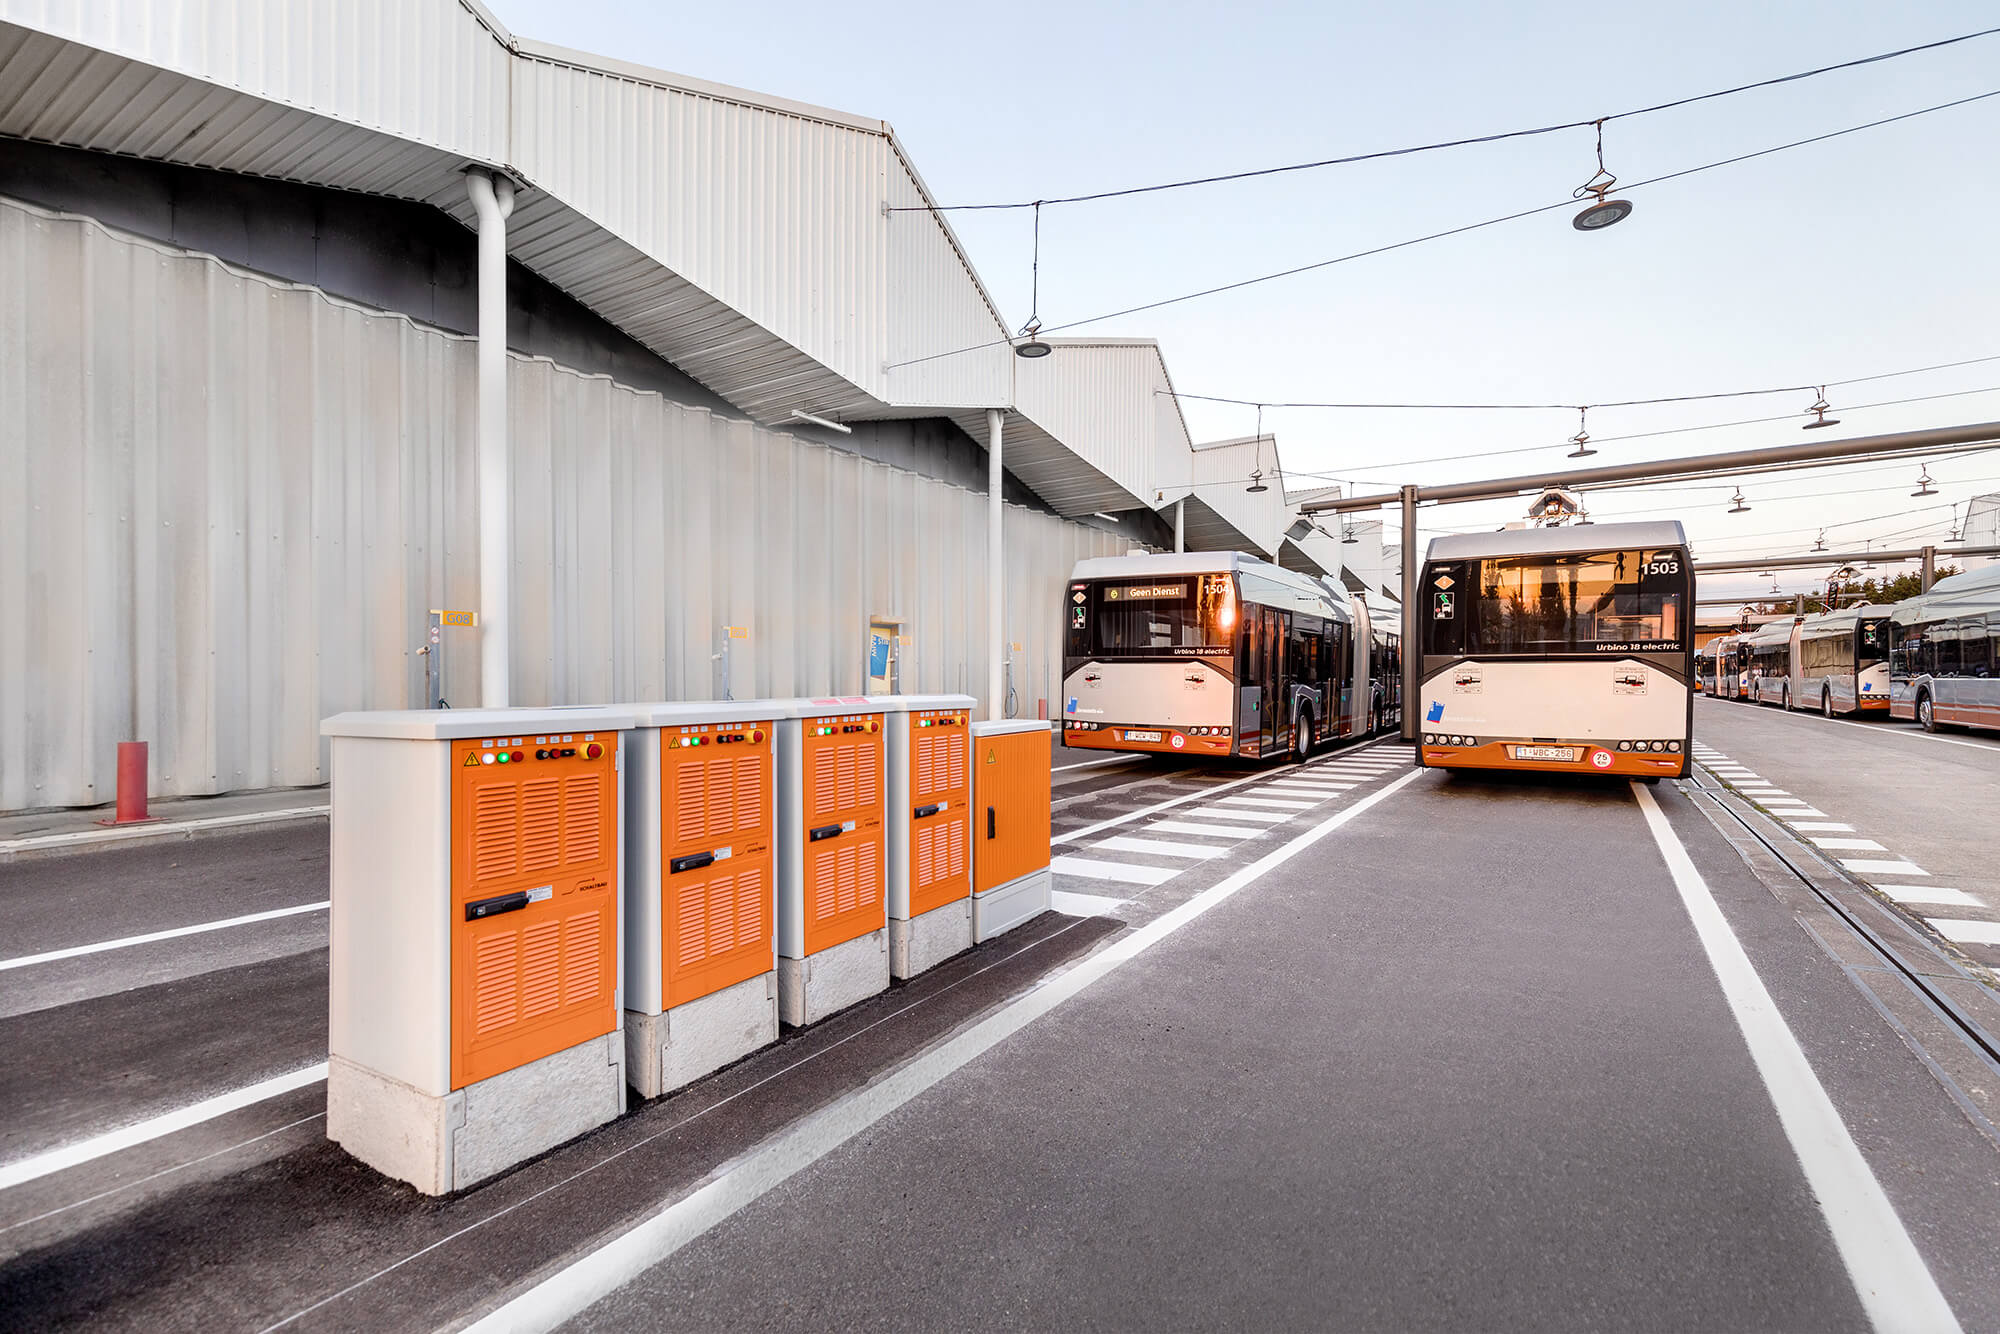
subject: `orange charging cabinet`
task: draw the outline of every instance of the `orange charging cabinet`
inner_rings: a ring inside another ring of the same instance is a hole
[[[984,941],[1012,929],[1051,908],[1051,730],[1046,720],[1007,720],[976,723],[972,726],[973,820],[973,917],[975,940]]]
[[[409,711],[337,715],[321,725],[332,740],[329,1135],[372,1164],[434,1193],[456,1189],[616,1116],[623,1108],[620,971],[622,740],[630,715],[603,709]],[[561,1081],[575,1096],[556,1109],[543,1106],[548,1084]]]
[[[629,740],[625,963],[627,1065],[632,1085],[645,1097],[659,1096],[777,1039],[775,964],[776,807],[774,786],[777,719],[771,702],[699,701],[632,705],[639,724]]]

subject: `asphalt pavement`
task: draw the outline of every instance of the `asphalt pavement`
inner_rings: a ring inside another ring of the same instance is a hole
[[[373,1175],[322,1139],[323,1084],[292,1086],[171,1133],[0,1189],[0,1322],[13,1326],[429,1328],[545,1297],[583,1328],[860,1328],[1863,1329],[1867,1314],[1769,1087],[1629,784],[1412,772],[1399,744],[1323,755],[1306,769],[1111,763],[1057,775],[1057,850],[1070,907],[474,1190],[436,1202]],[[38,1154],[325,1059],[324,916],[304,913],[0,971],[0,1174]],[[1929,1273],[1968,1329],[2000,1329],[2000,1148],[1934,1072],[1917,1036],[1861,989],[1832,919],[1779,895],[1672,782],[1652,787],[1674,841],[1707,886]],[[311,903],[325,891],[324,828],[311,825],[0,866],[0,921],[14,958]],[[572,1277],[705,1200],[681,1248],[579,1295]],[[1730,704],[1703,702],[1702,741],[1747,758]],[[768,1184],[721,1208],[746,1173]],[[951,1056],[995,1023],[1009,1035]],[[797,1136],[839,1132],[810,1155]]]

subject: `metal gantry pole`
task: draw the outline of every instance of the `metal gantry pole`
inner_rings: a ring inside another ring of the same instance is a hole
[[[1005,644],[1003,640],[1004,610],[1003,544],[1002,540],[1003,472],[1002,455],[1005,411],[1001,409],[988,409],[987,416],[989,443],[988,478],[988,559],[989,568],[988,613],[989,673],[989,718],[1000,721],[1005,715]]]
[[[467,190],[477,215],[477,387],[478,409],[477,468],[481,634],[480,704],[486,708],[510,705],[510,661],[512,533],[511,462],[507,428],[506,295],[506,221],[514,205],[514,185],[506,177],[475,170],[466,174]]]
[[[1929,592],[1935,580],[1936,560],[1936,547],[1927,545],[1921,549],[1921,579],[1920,592]]]
[[[1416,741],[1419,706],[1418,698],[1421,661],[1419,631],[1416,542],[1416,518],[1418,487],[1406,484],[1401,490],[1402,525],[1401,544],[1401,581],[1403,620],[1401,667],[1402,682],[1400,716],[1402,737],[1406,741]]]

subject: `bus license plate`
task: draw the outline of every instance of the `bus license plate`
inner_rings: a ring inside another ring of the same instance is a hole
[[[1139,730],[1127,729],[1124,733],[1124,739],[1132,741],[1158,742],[1162,740],[1161,732],[1154,730]]]
[[[1533,760],[1567,762],[1574,762],[1577,756],[1575,748],[1559,746],[1525,746],[1515,746],[1515,758],[1523,760]]]

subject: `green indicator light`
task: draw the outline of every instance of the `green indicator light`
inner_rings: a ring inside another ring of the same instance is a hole
[[[511,760],[508,752],[500,752],[497,757],[497,763],[507,763]]]

